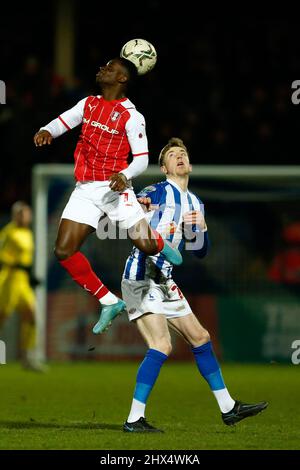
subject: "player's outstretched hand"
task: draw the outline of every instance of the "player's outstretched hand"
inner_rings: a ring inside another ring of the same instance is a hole
[[[109,177],[110,182],[109,186],[111,190],[119,192],[125,191],[124,190],[127,186],[128,181],[126,177],[123,173],[116,173],[112,175]]]
[[[141,204],[144,211],[147,212],[151,211],[156,209],[158,207],[155,205],[151,204],[151,198],[149,197],[140,197],[136,199],[139,200],[137,201]]]
[[[36,147],[46,145],[46,144],[50,145],[53,139],[52,135],[47,131],[45,130],[40,130],[42,131],[38,131],[34,136],[34,143]]]
[[[185,225],[195,225],[199,226],[201,231],[203,232],[207,230],[207,227],[203,213],[199,211],[194,210],[188,212],[183,215],[183,221]]]

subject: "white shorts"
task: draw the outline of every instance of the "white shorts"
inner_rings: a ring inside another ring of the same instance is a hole
[[[68,219],[77,222],[89,225],[97,229],[100,218],[106,214],[113,224],[119,222],[120,229],[128,229],[146,216],[137,200],[132,188],[128,188],[121,193],[113,191],[109,188],[109,182],[102,182],[94,181],[92,182],[77,182],[74,191],[73,191],[61,217],[63,219]]]
[[[164,314],[167,319],[182,317],[192,313],[192,311],[187,301],[178,287],[172,279],[167,280],[167,282],[163,284],[156,284],[153,279],[138,281],[127,279],[123,279],[121,284],[122,290],[122,295],[127,307],[128,316],[130,321],[134,320],[146,313]]]

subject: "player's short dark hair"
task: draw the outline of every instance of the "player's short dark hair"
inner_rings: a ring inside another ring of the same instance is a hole
[[[130,83],[131,84],[135,81],[138,75],[137,68],[132,62],[122,57],[119,57],[118,59],[119,61],[126,70],[128,76],[128,80]]]
[[[158,162],[160,167],[164,165],[164,158],[168,150],[172,147],[178,147],[182,148],[188,153],[187,147],[186,147],[181,139],[176,137],[171,137],[173,138],[170,138],[167,144],[167,145],[164,146],[159,155],[159,157]]]

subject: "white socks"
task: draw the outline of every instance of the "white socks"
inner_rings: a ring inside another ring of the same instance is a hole
[[[217,401],[219,406],[222,413],[226,413],[232,410],[235,404],[235,400],[232,399],[226,387],[224,389],[212,391]]]
[[[106,305],[111,305],[117,303],[119,299],[111,292],[109,292],[106,294],[100,299],[99,300],[100,303]]]
[[[130,423],[137,421],[140,417],[144,417],[145,409],[146,404],[143,403],[135,399],[133,399],[131,409],[128,417],[127,422]]]
[[[225,389],[213,391],[213,393],[217,401],[219,406],[222,413],[226,413],[232,410],[235,404],[235,400],[232,399],[226,387]],[[137,421],[141,417],[145,417],[145,410],[146,404],[143,403],[135,399],[133,399],[130,412],[128,417],[127,422],[130,423]]]

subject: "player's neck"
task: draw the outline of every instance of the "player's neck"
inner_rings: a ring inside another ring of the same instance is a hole
[[[121,99],[126,97],[124,90],[122,90],[110,87],[103,87],[101,91],[102,91],[102,95],[105,100],[107,101],[111,101]]]
[[[188,188],[189,176],[187,175],[180,176],[176,175],[167,175],[167,179],[172,181],[176,183],[182,190],[182,191],[186,192]]]

